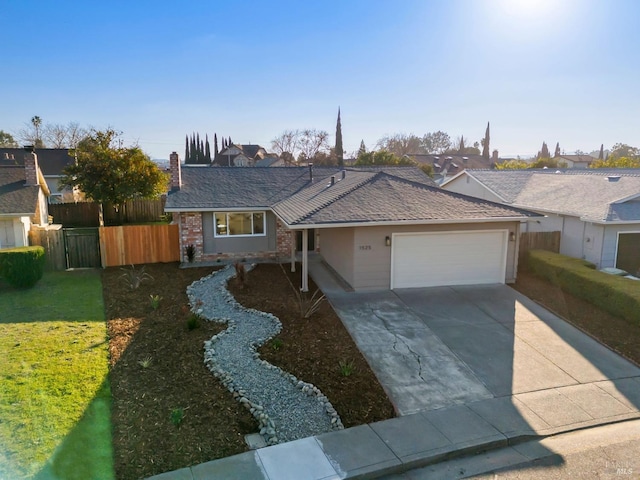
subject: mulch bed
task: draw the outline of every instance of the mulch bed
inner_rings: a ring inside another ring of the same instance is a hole
[[[103,292],[108,323],[114,452],[117,479],[137,479],[247,451],[243,435],[257,431],[257,425],[253,418],[212,375],[203,364],[203,343],[226,326],[202,321],[197,329],[189,330],[187,323],[189,316],[186,286],[212,272],[215,268],[197,268],[179,269],[177,264],[155,264],[145,266],[145,271],[153,278],[142,282],[138,289],[131,289],[120,267],[103,270]],[[261,264],[249,273],[246,287],[233,282],[229,288],[245,306],[273,313],[283,322],[283,329],[276,342],[270,341],[260,350],[264,358],[303,380],[317,385],[334,405],[346,427],[394,417],[393,408],[371,370],[326,300],[318,312],[308,319],[301,319],[294,289],[299,286],[299,274],[289,276],[295,287],[291,286],[283,269],[278,264]],[[340,364],[350,363],[354,371],[347,377],[341,373]],[[152,308],[150,295],[159,295],[162,299],[157,309]],[[185,415],[177,426],[173,421],[180,410]]]
[[[527,272],[519,272],[514,288],[531,299],[539,303],[576,326],[602,343],[639,365],[640,365],[640,326],[631,323],[621,318],[614,316],[583,300],[565,292],[541,278]]]

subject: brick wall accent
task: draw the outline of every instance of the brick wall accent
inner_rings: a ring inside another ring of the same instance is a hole
[[[24,157],[25,175],[25,185],[30,186],[34,186],[39,184],[38,179],[38,164],[37,155],[32,152],[26,152]]]
[[[276,241],[277,245],[276,247],[278,256],[290,257],[291,253],[292,238],[291,231],[279,220],[281,219],[276,219]]]
[[[198,212],[181,212],[179,215],[181,256],[183,262],[188,262],[188,258],[186,252],[186,246],[193,244],[195,247],[195,255],[194,262],[199,262],[203,260],[203,237],[202,214]]]
[[[170,153],[170,180],[171,178],[170,188],[173,190],[180,189],[181,185],[181,169],[179,155],[175,152]]]

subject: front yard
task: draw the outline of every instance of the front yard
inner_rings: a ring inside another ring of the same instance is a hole
[[[110,392],[108,379],[107,342],[99,272],[47,273],[34,289],[20,291],[0,282],[0,415],[0,478],[93,479],[109,479],[114,477],[111,445]]]
[[[212,268],[178,269],[177,264],[155,264],[145,266],[145,272],[152,277],[142,282],[139,288],[131,290],[121,268],[106,269],[102,274],[110,344],[111,381],[113,400],[113,438],[115,467],[117,479],[136,479],[247,451],[243,435],[259,431],[254,419],[204,365],[203,343],[226,326],[199,320],[195,329],[188,326],[191,315],[187,305],[186,286],[212,272]],[[319,387],[334,405],[346,427],[394,417],[393,408],[373,373],[328,303],[324,303],[318,312],[309,319],[301,319],[293,289],[286,276],[299,286],[299,273],[291,276],[277,264],[260,264],[248,274],[248,284],[244,288],[232,281],[229,288],[241,304],[276,314],[283,324],[283,331],[260,350],[264,358],[302,379]]]

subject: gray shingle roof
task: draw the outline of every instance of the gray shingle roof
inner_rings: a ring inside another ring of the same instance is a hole
[[[383,222],[422,222],[488,220],[497,220],[512,218],[524,218],[537,215],[519,209],[446,191],[435,186],[406,179],[384,171],[378,172],[348,172],[346,178],[332,186],[328,181],[322,182],[274,205],[273,210],[289,225],[302,225]]]
[[[0,166],[0,215],[24,214],[35,215],[38,201],[39,186],[25,186],[25,172],[24,167]]]
[[[589,221],[601,222],[620,221],[640,221],[640,202],[614,203],[640,193],[640,169],[547,169],[545,170],[514,170],[508,171],[486,170],[471,170],[466,172],[504,199],[508,203],[521,207],[577,216]],[[611,181],[608,177],[621,177],[616,181]]]
[[[314,181],[310,183],[308,167],[285,167],[276,169],[223,167],[184,167],[182,171],[183,188],[169,193],[165,208],[169,211],[191,211],[239,208],[270,208],[290,226],[294,225],[381,222],[479,220],[522,218],[537,215],[516,208],[444,191],[419,169],[414,167],[373,167],[345,169],[345,179],[337,167],[314,167]]]
[[[69,149],[65,148],[53,149],[35,149],[38,159],[38,164],[44,176],[61,176],[64,168],[68,165],[73,164],[74,158],[68,155]],[[24,166],[24,160],[25,150],[21,148],[0,148],[0,165],[19,166]],[[5,159],[5,154],[9,154],[9,156],[13,156],[12,160]]]

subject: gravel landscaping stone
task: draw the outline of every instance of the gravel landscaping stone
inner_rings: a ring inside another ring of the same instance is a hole
[[[241,306],[226,288],[228,280],[236,274],[233,266],[229,266],[191,284],[186,290],[192,311],[207,320],[228,324],[228,328],[205,343],[205,365],[233,394],[237,401],[244,405],[258,421],[261,433],[268,445],[290,441],[344,428],[339,416],[326,396],[316,387],[261,359],[256,349],[281,331],[281,323],[274,315]]]

